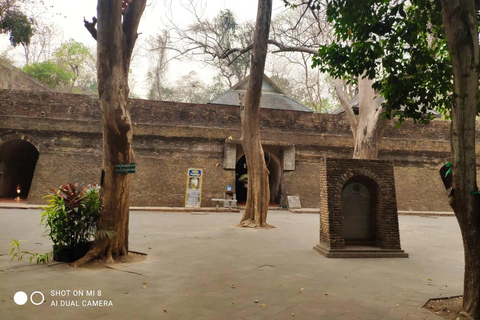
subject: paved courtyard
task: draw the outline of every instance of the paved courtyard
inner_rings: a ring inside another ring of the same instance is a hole
[[[326,259],[311,248],[318,243],[319,223],[317,214],[294,214],[284,211],[271,211],[267,221],[278,228],[269,230],[246,230],[233,227],[240,220],[240,213],[198,213],[131,212],[130,249],[149,254],[144,262],[133,264],[115,264],[112,269],[95,269],[73,268],[61,263],[38,265],[26,261],[10,263],[9,244],[12,238],[27,240],[21,244],[24,249],[40,252],[50,251],[50,240],[42,236],[44,226],[39,226],[39,210],[0,209],[0,319],[228,319],[441,319],[421,307],[428,299],[462,294],[463,266],[463,251],[458,225],[454,217],[433,218],[409,216],[400,216],[400,225],[402,248],[411,256],[407,259]],[[40,302],[42,293],[47,301],[37,306],[30,301],[18,306],[12,298],[17,291],[24,291],[35,303]],[[101,303],[105,306],[86,306]]]

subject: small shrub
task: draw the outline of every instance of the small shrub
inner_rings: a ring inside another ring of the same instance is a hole
[[[50,237],[56,247],[60,250],[64,248],[70,248],[93,241],[95,235],[98,219],[100,213],[99,190],[98,186],[86,186],[69,183],[69,184],[60,186],[57,190],[51,189],[51,193],[44,197],[48,202],[48,206],[43,208],[44,210],[41,216],[41,223],[45,223],[47,229],[45,235]]]
[[[22,260],[25,255],[29,257],[30,262],[35,258],[37,263],[46,263],[50,261],[53,253],[53,257],[62,255],[69,259],[79,253],[72,255],[70,251],[74,251],[79,248],[88,250],[89,244],[97,237],[101,238],[106,236],[110,238],[115,236],[114,232],[97,230],[98,219],[101,211],[99,193],[99,187],[95,185],[90,185],[86,186],[82,185],[69,183],[56,189],[50,188],[51,193],[44,197],[48,203],[41,215],[41,224],[45,224],[45,231],[44,236],[48,236],[53,242],[54,251],[44,254],[40,254],[32,252],[26,251],[20,249],[20,241],[12,239],[10,255],[12,256],[11,260],[17,258],[18,261]]]

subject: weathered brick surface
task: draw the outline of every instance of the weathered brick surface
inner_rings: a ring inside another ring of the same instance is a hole
[[[130,104],[134,129],[134,150],[136,154],[137,172],[133,178],[132,205],[164,206],[184,205],[186,170],[190,167],[198,167],[205,170],[202,206],[214,205],[207,199],[220,196],[227,185],[235,185],[235,170],[224,170],[222,165],[225,139],[231,139],[238,142],[241,136],[239,110],[235,106],[213,105],[202,105],[142,100],[131,100]],[[70,181],[98,182],[101,163],[101,125],[98,101],[86,95],[0,90],[0,143],[12,138],[23,136],[31,140],[40,152],[29,201],[33,203],[39,203],[46,187]],[[295,146],[296,167],[294,171],[282,172],[282,189],[285,194],[300,195],[303,207],[319,207],[318,190],[321,179],[318,172],[323,157],[350,158],[353,150],[353,142],[348,122],[343,115],[313,114],[266,109],[261,111],[262,139],[278,159],[283,169],[282,146]],[[436,121],[427,126],[406,122],[400,130],[390,126],[386,132],[380,152],[380,159],[395,160],[395,175],[403,177],[397,182],[398,204],[400,210],[449,210],[441,180],[436,170],[439,165],[447,161],[450,153],[449,132],[449,122]],[[237,149],[237,160],[241,155],[241,148]],[[419,196],[425,191],[426,197]]]
[[[37,81],[26,74],[19,69],[15,67],[8,61],[0,56],[0,89],[28,90],[41,91],[47,91],[52,92],[53,90]]]
[[[329,158],[321,160],[320,173],[322,182],[319,189],[320,197],[320,244],[330,249],[341,249],[345,247],[345,243],[342,208],[342,189],[351,181],[357,181],[363,183],[369,190],[372,196],[372,216],[375,238],[375,245],[384,249],[400,249],[400,241],[393,165],[391,161],[377,160],[339,159]]]

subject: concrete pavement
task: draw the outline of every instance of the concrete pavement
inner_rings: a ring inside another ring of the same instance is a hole
[[[318,214],[295,214],[285,211],[271,211],[267,221],[278,228],[269,230],[246,230],[233,227],[240,220],[240,213],[181,213],[131,212],[130,249],[149,254],[144,262],[133,264],[115,264],[112,269],[75,269],[61,263],[42,265],[31,264],[25,261],[10,263],[9,246],[11,238],[22,239],[22,248],[32,251],[45,252],[50,250],[50,240],[42,237],[43,226],[39,226],[39,210],[0,209],[0,319],[259,319],[441,319],[421,307],[428,299],[462,294],[463,250],[458,225],[454,217],[428,217],[400,216],[400,224],[402,248],[411,256],[407,259],[326,259],[311,248],[318,243]],[[25,292],[29,299],[24,305],[17,305],[12,298],[17,291]],[[37,306],[30,301],[31,294],[34,303],[40,302],[42,293],[47,301]]]

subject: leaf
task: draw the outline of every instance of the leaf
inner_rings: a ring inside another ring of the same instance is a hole
[[[480,194],[480,191],[478,190],[474,191],[469,194],[473,195],[477,195]]]
[[[453,168],[449,168],[446,173],[445,176],[446,177],[451,173],[452,169]]]

